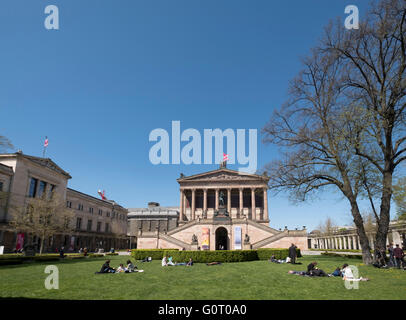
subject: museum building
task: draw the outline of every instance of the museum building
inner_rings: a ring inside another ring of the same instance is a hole
[[[269,176],[244,173],[228,169],[223,162],[219,169],[190,176],[181,175],[177,180],[180,192],[179,208],[162,207],[157,203],[150,203],[148,208],[130,209],[128,214],[129,224],[129,235],[137,238],[137,248],[143,249],[158,248],[174,248],[190,250],[224,250],[270,248],[287,248],[294,242],[299,249],[307,249],[307,230],[277,230],[269,227],[268,200],[268,186]]]
[[[33,244],[39,251],[40,238],[13,230],[9,224],[13,217],[14,212],[28,207],[31,198],[50,197],[55,194],[66,203],[66,207],[73,213],[72,231],[67,234],[59,234],[45,240],[45,252],[54,252],[64,246],[65,252],[75,251],[86,247],[90,252],[99,249],[109,250],[113,247],[117,249],[131,247],[127,235],[127,210],[112,200],[103,200],[67,187],[70,175],[50,159],[25,155],[21,151],[10,154],[0,154],[0,246],[4,247],[5,253],[20,249],[28,243]]]

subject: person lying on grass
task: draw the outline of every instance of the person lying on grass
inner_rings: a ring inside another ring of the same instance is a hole
[[[221,263],[219,262],[209,262],[211,263],[206,263],[207,266],[216,265],[221,265]]]

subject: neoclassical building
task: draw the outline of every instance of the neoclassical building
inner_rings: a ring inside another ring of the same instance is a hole
[[[0,246],[4,247],[4,252],[11,252],[15,249],[28,243],[34,243],[39,248],[40,239],[34,236],[18,232],[10,227],[9,223],[12,219],[15,209],[24,210],[32,198],[50,198],[56,195],[66,203],[66,207],[73,213],[72,227],[69,233],[56,235],[45,240],[45,252],[53,252],[63,246],[67,252],[86,247],[90,250],[101,249],[108,250],[112,247],[117,249],[129,247],[127,232],[127,210],[112,200],[103,200],[70,188],[68,188],[68,182],[71,178],[70,174],[60,167],[51,159],[27,155],[20,152],[6,154],[0,154]]]
[[[190,176],[181,175],[177,180],[180,192],[177,223],[167,228],[156,227],[148,230],[142,227],[132,231],[132,235],[137,237],[137,248],[173,248],[193,250],[243,249],[270,248],[288,248],[292,242],[302,249],[307,249],[307,230],[286,230],[280,231],[269,227],[268,200],[268,176],[244,173],[228,169],[223,163],[219,169]],[[136,214],[129,211],[129,219]],[[147,213],[153,220],[152,212]]]
[[[309,248],[314,249],[339,249],[361,250],[360,240],[355,227],[338,227],[328,234],[324,234],[317,230],[310,232],[308,242],[309,240]],[[406,248],[406,221],[390,221],[389,230],[387,240],[387,246],[391,243],[400,245],[400,247]],[[376,232],[373,230],[367,230],[366,232],[369,242],[370,248],[375,250],[375,240]]]

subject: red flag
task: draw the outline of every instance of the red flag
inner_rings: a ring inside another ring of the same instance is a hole
[[[228,154],[223,153],[223,161],[228,161],[229,160],[228,155]]]
[[[48,147],[48,139],[47,136],[44,143],[44,147]]]

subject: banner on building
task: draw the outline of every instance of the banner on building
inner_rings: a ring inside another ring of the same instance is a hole
[[[210,229],[208,228],[202,228],[202,250],[209,250],[210,248]]]
[[[235,250],[239,250],[242,249],[242,230],[240,226],[236,226],[234,230],[234,248]]]
[[[24,244],[24,233],[18,233],[17,236],[16,250],[18,251],[23,248]]]
[[[74,251],[75,237],[73,236],[71,236],[70,246],[69,251]]]

